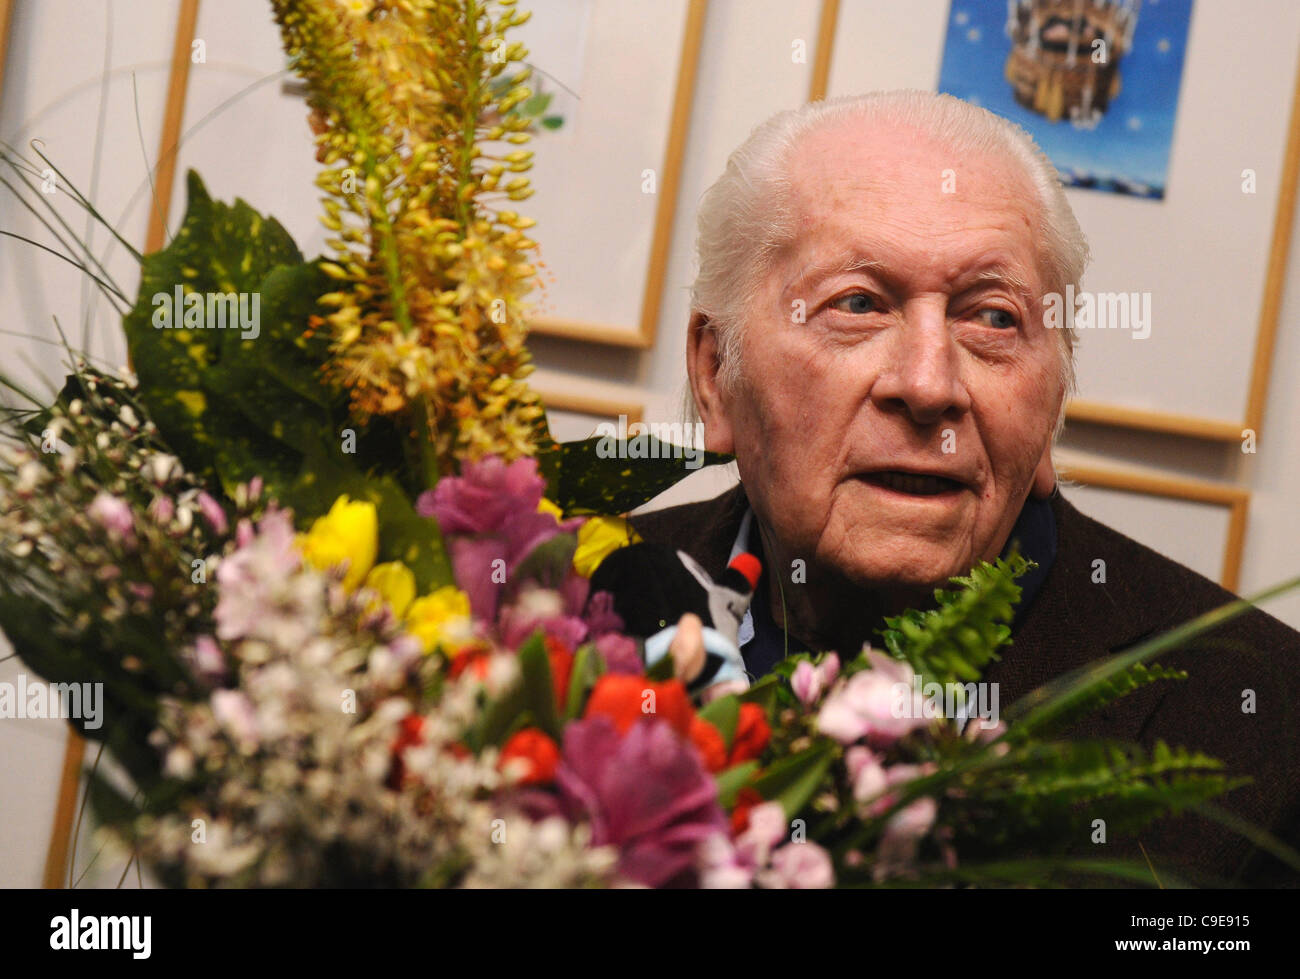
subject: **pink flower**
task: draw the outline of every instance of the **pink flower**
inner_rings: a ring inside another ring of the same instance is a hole
[[[508,464],[498,457],[490,456],[478,462],[465,463],[460,477],[447,476],[439,480],[435,488],[420,494],[415,507],[421,516],[437,518],[441,531],[448,535],[481,534],[499,531],[521,514],[535,514],[545,489],[545,481],[538,473],[536,459],[522,458]]]
[[[764,887],[774,888],[823,889],[831,888],[835,881],[832,861],[827,851],[814,842],[791,842],[775,851],[771,859],[771,869],[762,874],[760,882]]]
[[[705,840],[698,849],[697,870],[701,887],[707,889],[746,889],[752,886],[755,867],[740,859],[726,833],[717,833]]]
[[[258,735],[255,710],[251,702],[243,692],[231,690],[219,690],[212,693],[211,704],[213,714],[218,723],[239,746],[241,750],[250,753],[255,750],[258,742]]]
[[[569,724],[564,730],[564,747],[555,780],[569,818],[589,820],[592,828],[592,846],[613,845],[619,849],[619,871],[623,877],[652,887],[677,881],[696,867],[699,847],[712,836],[725,830],[726,818],[718,804],[716,783],[702,765],[697,751],[667,724],[640,722],[621,736],[607,717],[599,716]]]
[[[165,526],[170,523],[175,513],[175,507],[173,502],[169,497],[160,495],[154,498],[149,507],[148,514],[157,524]]]
[[[126,502],[102,490],[94,498],[87,511],[90,518],[100,525],[112,538],[123,541],[129,544],[134,542],[134,524],[132,511]]]
[[[828,696],[819,713],[817,723],[821,732],[847,746],[867,737],[879,746],[891,744],[914,729],[928,726],[927,718],[908,716],[913,711],[896,709],[903,689],[910,705],[913,671],[909,665],[874,651],[867,654],[872,668],[858,672],[835,688]]]
[[[484,621],[494,621],[502,593],[521,562],[539,545],[559,534],[573,530],[582,522],[581,518],[560,522],[551,514],[537,511],[546,485],[533,458],[522,458],[508,465],[496,457],[487,457],[476,463],[466,463],[461,476],[443,477],[434,489],[421,494],[415,507],[421,516],[436,517],[442,533],[449,538],[449,550],[458,583],[468,596],[474,617]]]
[[[845,755],[845,762],[849,773],[854,798],[860,802],[874,799],[881,795],[889,785],[887,773],[880,760],[871,750],[863,746],[849,747]]]
[[[228,526],[227,519],[224,511],[214,498],[204,491],[200,491],[197,495],[197,500],[201,512],[216,535],[223,535],[227,532]]]
[[[815,665],[809,660],[800,660],[791,676],[791,684],[795,694],[803,705],[808,706],[817,701],[825,690],[832,684],[838,675],[840,663],[837,654],[831,653],[822,663]]]
[[[891,788],[924,776],[932,774],[937,770],[937,765],[931,761],[923,764],[896,764],[883,770],[884,785],[880,786],[873,772],[871,786],[878,793],[880,788]],[[890,809],[897,802],[897,792],[886,792],[876,795],[868,810],[868,815],[876,817]],[[871,796],[861,796],[860,800],[864,801]]]
[[[261,639],[291,646],[305,642],[314,632],[325,597],[315,576],[297,574],[301,567],[301,558],[295,546],[294,528],[286,510],[269,509],[255,530],[245,521],[241,521],[237,536],[240,543],[235,552],[221,561],[217,569],[218,599],[214,614],[217,638],[224,640],[248,638]]]
[[[936,801],[928,796],[914,801],[890,817],[876,851],[876,863],[873,869],[873,879],[880,881],[909,872],[915,864],[920,842],[934,825],[938,809]]]
[[[220,649],[214,639],[208,635],[200,635],[186,657],[190,665],[199,678],[210,681],[222,680],[226,674],[226,663]]]

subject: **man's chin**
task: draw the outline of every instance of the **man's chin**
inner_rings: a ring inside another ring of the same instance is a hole
[[[830,556],[828,562],[856,587],[873,590],[903,590],[929,593],[933,588],[947,585],[951,577],[968,574],[975,562],[963,554],[954,553],[952,549],[931,543],[902,539],[852,555]]]

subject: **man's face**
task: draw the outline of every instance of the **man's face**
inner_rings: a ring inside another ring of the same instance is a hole
[[[751,504],[779,541],[784,557],[835,570],[860,586],[930,586],[999,554],[1038,475],[1039,492],[1050,489],[1049,443],[1063,394],[1059,371],[1059,337],[1041,325],[1043,282],[1035,246],[1034,194],[1028,180],[1009,164],[990,158],[962,158],[912,131],[847,125],[816,133],[795,151],[793,166],[798,233],[754,298],[742,339],[742,378],[734,391],[718,391],[717,409],[705,411],[711,449],[734,451]]]

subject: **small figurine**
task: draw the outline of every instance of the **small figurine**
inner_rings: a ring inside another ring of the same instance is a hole
[[[645,639],[645,659],[648,667],[669,653],[683,615],[691,612],[701,620],[702,644],[679,644],[675,672],[693,693],[725,683],[731,689],[748,687],[748,676],[738,644],[739,630],[761,575],[761,562],[753,554],[742,553],[734,557],[717,581],[689,554],[644,542],[615,550],[601,564],[591,578],[591,594],[606,590],[613,595],[615,612],[623,619],[626,632]]]

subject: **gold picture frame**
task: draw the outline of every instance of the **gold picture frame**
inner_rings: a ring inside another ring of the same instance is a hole
[[[661,307],[684,157],[707,10],[707,0],[689,0],[686,11],[669,125],[658,189],[648,268],[641,301],[639,322],[632,327],[583,321],[563,317],[539,316],[530,320],[529,329],[534,334],[633,349],[650,349],[654,344]]]
[[[1077,485],[1224,507],[1229,510],[1228,526],[1218,582],[1226,589],[1235,593],[1239,586],[1251,493],[1242,488],[1204,481],[1144,472],[1113,469],[1086,463],[1071,464],[1063,462],[1058,471],[1059,478]]]

